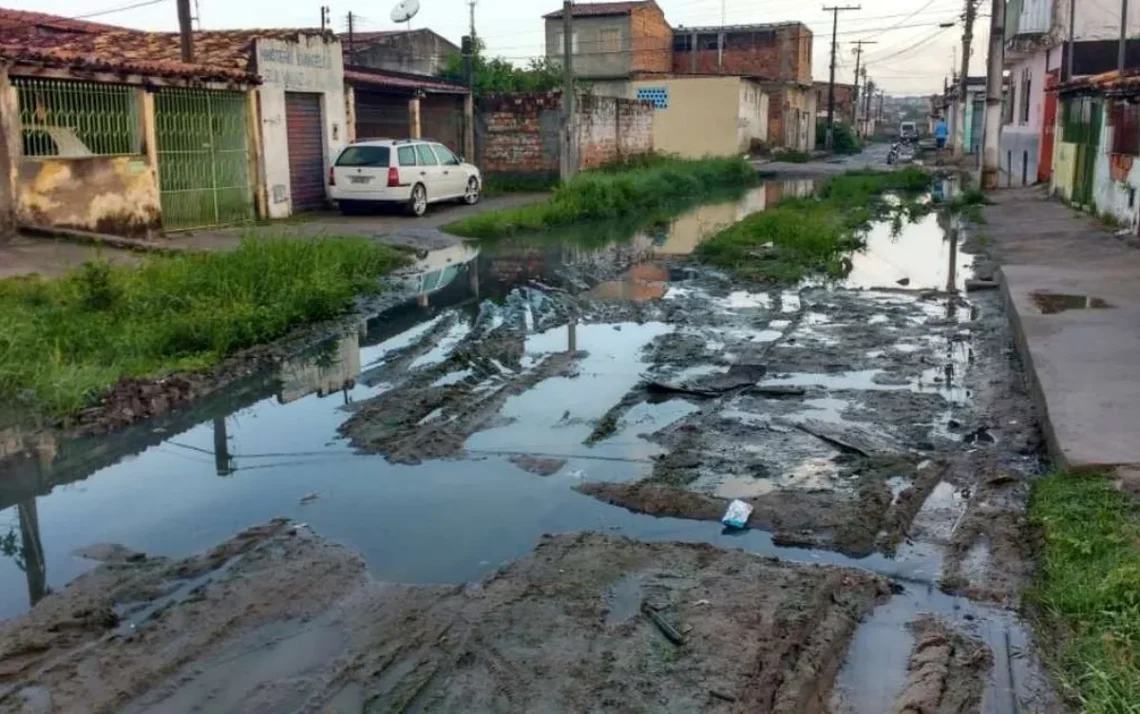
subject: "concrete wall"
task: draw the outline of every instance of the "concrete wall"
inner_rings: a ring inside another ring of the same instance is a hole
[[[159,193],[156,176],[146,155],[126,156],[97,156],[78,158],[21,159],[17,167],[16,182],[17,218],[21,224],[76,229],[132,237],[145,237],[160,230],[161,220]]]
[[[632,70],[632,53],[628,51],[605,52],[601,43],[602,30],[617,31],[619,35],[619,49],[624,50],[631,49],[631,32],[630,15],[613,15],[596,17],[577,17],[573,19],[572,63],[575,75],[584,79],[628,77]],[[547,56],[560,64],[563,56],[561,43],[562,19],[547,19],[545,24]]]
[[[1069,201],[1072,197],[1075,178],[1076,162],[1076,144],[1062,141],[1060,137],[1062,133],[1059,127],[1056,133],[1054,160],[1054,170],[1052,186],[1053,193],[1063,199]]]
[[[693,76],[654,80],[639,80],[631,83],[629,97],[636,98],[638,89],[662,89],[667,92],[668,107],[654,109],[652,122],[655,148],[659,151],[676,154],[688,158],[697,158],[708,155],[727,155],[739,152],[742,79],[737,77],[719,76],[697,77]]]
[[[669,71],[672,63],[672,31],[659,7],[634,7],[629,13],[589,17],[575,17],[573,21],[572,62],[576,76],[585,80],[627,77],[634,72],[647,72],[664,73]],[[558,18],[545,20],[546,56],[557,62],[562,60],[562,19]],[[612,48],[602,43],[603,32],[617,31],[616,45]]]
[[[1137,233],[1139,223],[1137,192],[1140,185],[1140,164],[1135,157],[1109,153],[1113,140],[1115,127],[1108,123],[1110,112],[1106,111],[1095,165],[1094,186],[1093,195],[1096,211],[1110,215],[1123,224],[1133,233]]]
[[[340,37],[346,52],[345,63],[355,66],[433,76],[439,75],[446,66],[449,56],[460,53],[460,48],[427,28],[405,32],[401,32],[372,37],[365,35],[366,39],[354,41],[355,47],[350,50],[344,37]]]
[[[558,176],[560,156],[560,93],[498,95],[481,98],[476,115],[478,162],[485,174],[525,176]],[[651,151],[654,147],[652,104],[616,98],[582,95],[576,103],[575,130],[578,142],[579,168],[587,169],[625,157]]]
[[[348,141],[348,134],[343,74],[341,42],[314,35],[302,37],[297,43],[260,38],[255,42],[256,70],[264,82],[259,89],[263,166],[264,173],[260,182],[268,194],[267,209],[270,218],[283,218],[292,214],[285,103],[286,91],[321,94],[326,167]]]
[[[1021,185],[1035,183],[1037,179],[1044,108],[1046,73],[1046,52],[1043,50],[1009,66],[1011,89],[1013,100],[1013,123],[1003,125],[999,143],[999,157],[1003,171],[1008,173],[1002,177],[1002,185]],[[1027,98],[1022,91],[1022,73],[1029,71],[1030,81],[1030,92]],[[1022,121],[1022,110],[1028,104],[1029,110],[1028,121]],[[1023,174],[1026,180],[1022,182]]]
[[[760,85],[752,81],[741,79],[739,90],[737,153],[744,153],[750,150],[754,139],[767,143],[768,131],[769,98]]]
[[[576,101],[579,168],[588,169],[632,156],[651,152],[654,148],[654,109],[650,103],[610,97],[600,97],[586,95]]]
[[[1095,2],[1091,0],[1077,0],[1074,27],[1074,34],[1077,40],[1118,40],[1120,35],[1120,14],[1121,6],[1119,2]],[[1069,24],[1069,2],[1062,0],[1054,0],[1053,14],[1056,19],[1054,26],[1060,30],[1062,36],[1067,37]],[[1134,37],[1140,33],[1140,4],[1131,2],[1128,9],[1128,37]]]

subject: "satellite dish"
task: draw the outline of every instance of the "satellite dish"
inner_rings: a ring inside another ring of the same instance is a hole
[[[398,23],[409,22],[418,12],[420,8],[419,0],[402,0],[395,5],[396,6],[392,9],[390,17],[393,22]]]

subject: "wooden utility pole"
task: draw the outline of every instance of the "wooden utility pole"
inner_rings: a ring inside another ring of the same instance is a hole
[[[833,12],[833,32],[831,46],[831,53],[828,95],[828,104],[826,134],[826,147],[829,151],[833,148],[834,140],[835,81],[836,65],[838,12],[842,11],[861,10],[861,6],[823,6],[824,12]]]
[[[329,14],[330,10],[329,6],[321,6],[320,10],[321,12],[321,30],[323,34],[327,30],[329,25],[330,16]]]
[[[860,102],[860,80],[861,58],[863,51],[863,46],[869,44],[878,44],[874,41],[860,40],[854,43],[856,46],[853,51],[856,57],[855,80],[852,98],[853,100],[853,112],[852,121],[857,124]]]
[[[572,16],[573,4],[571,0],[564,0],[562,14],[563,74],[562,102],[562,136],[560,156],[560,176],[563,181],[567,181],[575,175],[577,167],[575,161],[574,102],[574,79],[572,61],[573,29]]]
[[[354,36],[354,14],[350,11],[347,15],[348,45],[349,65],[355,65],[356,63]]]
[[[1004,44],[1006,4],[1005,0],[992,0],[988,63],[987,70],[987,87],[983,141],[982,188],[988,190],[997,189],[1000,166],[1000,149],[1001,119],[1003,99]]]
[[[1065,77],[1065,81],[1072,80],[1074,69],[1075,41],[1075,22],[1076,0],[1070,0],[1069,7],[1068,46]]]
[[[966,0],[965,16],[964,20],[963,47],[959,80],[958,102],[955,114],[955,127],[953,141],[953,157],[960,158],[965,154],[965,134],[966,106],[968,99],[968,80],[971,46],[973,38],[973,27],[976,15],[976,8],[977,0]]]
[[[1127,35],[1128,21],[1128,0],[1122,0],[1121,19],[1120,36],[1118,52],[1118,70],[1122,75],[1125,70],[1126,60]]]
[[[192,32],[192,17],[190,7],[190,0],[177,0],[177,8],[181,45],[181,59],[183,62],[190,63],[194,61],[193,41]]]

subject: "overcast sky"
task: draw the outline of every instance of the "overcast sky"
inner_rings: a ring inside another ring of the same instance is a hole
[[[862,10],[840,13],[837,81],[852,82],[854,68],[853,41],[863,39],[878,43],[865,48],[869,75],[890,94],[929,94],[941,89],[944,77],[949,73],[955,46],[961,46],[961,25],[939,30],[938,23],[959,20],[964,0],[862,0]],[[362,30],[395,29],[388,15],[396,0],[198,0],[202,29],[319,26],[321,1],[330,5],[336,30],[344,31],[349,11],[358,16],[357,26]],[[815,35],[813,75],[816,80],[827,80],[832,14],[823,12],[821,3],[793,0],[658,0],[672,26],[688,25],[748,24],[797,20],[809,25]],[[486,40],[490,53],[518,61],[544,53],[542,15],[560,7],[560,0],[478,0],[476,7],[476,32]],[[3,6],[69,16],[94,15],[90,19],[142,29],[171,31],[177,29],[175,0],[19,0],[0,0]],[[429,27],[456,43],[467,30],[468,7],[466,0],[421,0],[421,11],[412,21],[412,28]],[[971,74],[983,74],[989,18],[988,13],[977,21]],[[127,8],[117,12],[100,12],[115,8]]]

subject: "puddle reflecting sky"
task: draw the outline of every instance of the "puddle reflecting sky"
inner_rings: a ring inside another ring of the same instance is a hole
[[[381,456],[356,454],[336,433],[352,404],[385,392],[399,373],[389,372],[386,357],[435,329],[446,330],[437,345],[404,365],[403,370],[438,364],[474,326],[483,299],[501,300],[516,286],[537,281],[605,300],[638,301],[677,295],[672,274],[652,259],[689,254],[711,232],[786,196],[811,193],[811,181],[767,183],[738,200],[698,207],[655,232],[641,232],[621,244],[589,248],[565,241],[481,252],[463,245],[432,253],[402,279],[415,297],[344,337],[284,363],[276,374],[257,376],[169,418],[142,424],[108,438],[42,445],[37,456],[23,459],[0,476],[0,618],[19,614],[51,588],[59,588],[95,564],[71,555],[77,548],[94,543],[118,543],[152,554],[179,556],[198,552],[253,524],[281,515],[311,524],[319,533],[361,552],[378,578],[420,583],[459,582],[477,578],[528,552],[542,533],[594,529],[649,539],[699,540],[812,562],[855,564],[838,553],[774,547],[765,532],[722,535],[717,524],[634,515],[571,490],[581,480],[627,481],[645,475],[660,448],[640,437],[680,419],[697,407],[682,401],[635,405],[613,437],[591,448],[582,443],[597,418],[636,383],[645,366],[637,355],[652,339],[676,328],[657,323],[599,323],[547,329],[535,324],[524,344],[529,359],[572,348],[590,353],[578,365],[579,379],[556,377],[506,401],[500,415],[505,423],[475,433],[466,444],[472,459],[433,461],[415,466],[390,464]],[[950,252],[932,215],[898,238],[873,229],[869,254],[857,257],[851,284],[892,286],[903,275],[915,286],[945,284]],[[610,264],[619,259],[633,264],[620,278],[587,285],[568,284],[559,269],[566,265]],[[510,464],[509,455],[520,452],[566,458],[568,464],[550,477],[538,477]],[[931,571],[929,558],[895,562],[873,555],[858,564],[902,574]],[[724,310],[770,309],[768,295],[740,292],[724,297]],[[876,384],[870,373],[834,377],[833,388],[898,388]],[[820,376],[790,375],[771,383],[819,385]],[[800,308],[796,293],[784,293],[779,309],[792,314]],[[840,405],[817,399],[811,409],[834,411]],[[462,371],[440,378],[440,385],[465,379]],[[320,497],[302,506],[301,498],[314,492]],[[797,477],[810,483],[814,472]]]

